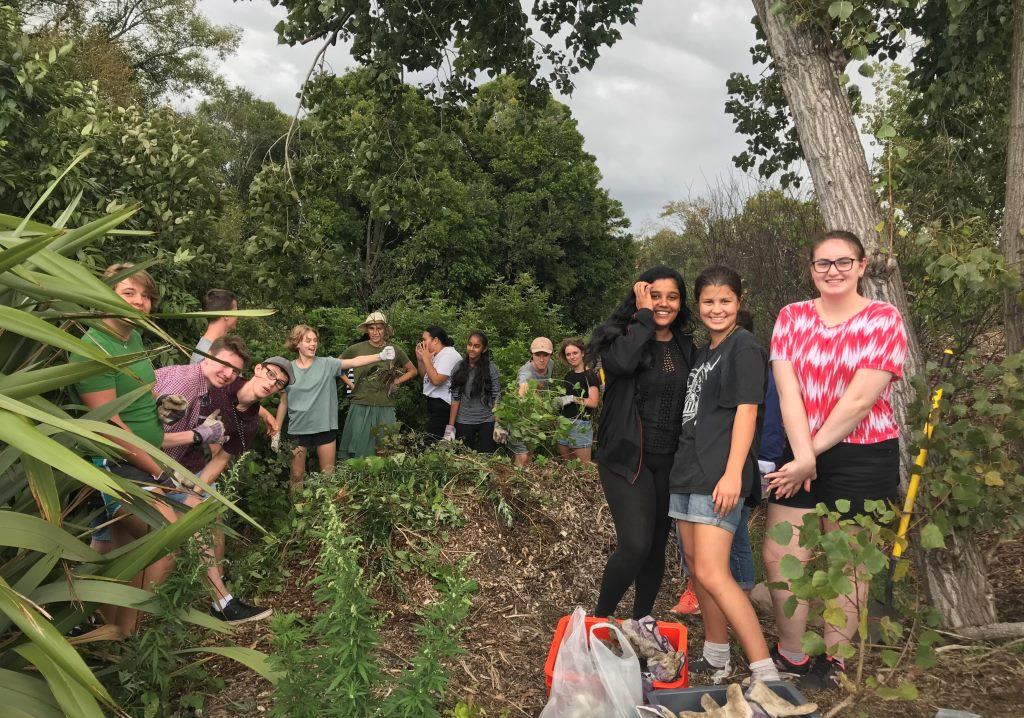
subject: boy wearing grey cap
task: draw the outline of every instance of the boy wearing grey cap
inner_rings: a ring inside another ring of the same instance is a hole
[[[194,447],[180,460],[181,464],[201,478],[207,484],[213,484],[236,457],[252,449],[259,427],[260,402],[281,391],[292,383],[294,378],[291,361],[275,355],[254,366],[252,377],[248,379],[238,378],[226,387],[210,390],[211,409],[219,410],[225,437],[220,451],[208,459],[201,446]],[[210,612],[216,618],[232,623],[240,623],[264,619],[272,614],[272,609],[250,605],[232,596],[225,586],[220,565],[224,555],[224,537],[222,532],[214,530],[214,555],[217,560],[208,569],[208,578],[217,597]],[[173,499],[193,508],[206,498],[201,489],[194,486],[184,486],[185,491],[170,495]]]

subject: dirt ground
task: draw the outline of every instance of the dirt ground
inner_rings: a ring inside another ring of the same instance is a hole
[[[546,498],[544,505],[533,507],[510,530],[500,523],[493,506],[459,498],[466,524],[446,540],[444,554],[453,561],[470,553],[476,556],[469,574],[479,583],[463,645],[467,653],[451,667],[450,704],[465,700],[485,710],[487,716],[538,716],[546,700],[543,668],[556,622],[577,604],[592,609],[603,565],[614,544],[614,531],[595,474],[561,482],[552,470],[537,488]],[[939,707],[970,711],[988,718],[1024,716],[1024,643],[1009,647],[962,645],[954,639],[941,650],[938,666],[915,679],[921,696],[913,702],[859,701],[842,715],[933,717]],[[227,684],[224,690],[208,697],[205,715],[219,718],[264,715],[272,703],[272,686],[225,660],[211,665]],[[410,625],[416,622],[419,603],[431,600],[432,590],[427,579],[405,576],[415,603],[397,601],[385,593],[376,595],[388,617],[381,635],[387,648],[381,655],[388,670],[398,671],[404,667],[403,652],[410,651],[405,636]],[[1024,538],[1016,535],[993,552],[992,574],[1002,621],[1024,621]],[[290,583],[276,595],[261,597],[261,604],[311,617],[316,612],[307,583],[316,551],[312,551],[305,566],[300,556],[292,559]],[[676,601],[681,582],[674,549],[670,547],[666,579],[654,613],[663,620],[674,620],[667,611]],[[266,623],[239,627],[237,643],[267,649]],[[699,649],[702,631],[699,619],[687,618],[690,651]],[[810,696],[826,711],[843,696]],[[765,635],[773,636],[773,620],[764,615]],[[632,595],[625,596],[619,613],[628,612]]]

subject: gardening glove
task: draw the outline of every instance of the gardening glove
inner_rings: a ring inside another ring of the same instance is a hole
[[[276,454],[280,452],[281,433],[278,432],[271,437],[270,445],[272,449]]]
[[[381,361],[389,361],[394,360],[396,356],[396,352],[394,346],[385,346],[381,351],[378,356]]]
[[[759,704],[766,714],[772,718],[786,718],[790,716],[799,716],[811,714],[818,709],[818,705],[814,703],[806,703],[798,706],[794,705],[774,692],[761,681],[752,681],[746,692],[746,697],[751,701]]]
[[[496,423],[493,430],[492,435],[494,441],[499,444],[505,444],[508,440],[509,436],[509,432],[498,424]]]
[[[455,440],[456,436],[456,428],[452,425],[446,425],[445,429],[443,434],[442,441],[451,441]]]
[[[178,421],[184,417],[188,406],[188,402],[186,398],[179,394],[166,394],[158,397],[156,401],[158,418],[164,426],[170,425]]]
[[[211,413],[203,423],[194,430],[194,433],[199,434],[201,444],[221,444],[229,438],[224,435],[224,427],[219,418],[220,409]]]
[[[567,406],[576,402],[577,401],[577,397],[573,395],[566,395],[562,396],[556,397],[555,401],[555,405],[560,408]]]
[[[184,491],[192,491],[196,485],[194,482],[194,476],[186,472],[173,471],[172,476],[172,481],[176,487]]]
[[[754,718],[755,714],[753,709],[744,697],[741,685],[737,683],[729,684],[727,692],[727,701],[724,706],[720,706],[707,694],[703,695],[700,702],[703,709],[705,718]]]

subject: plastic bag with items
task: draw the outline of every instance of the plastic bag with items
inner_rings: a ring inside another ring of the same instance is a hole
[[[635,706],[642,701],[639,664],[631,649],[621,657],[616,656],[596,638],[593,642],[594,647],[589,646],[584,609],[577,607],[573,613],[557,655],[550,697],[539,718],[629,718],[634,715]],[[628,642],[622,640],[619,644],[628,646]]]

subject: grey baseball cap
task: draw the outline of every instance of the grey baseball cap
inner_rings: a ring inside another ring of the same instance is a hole
[[[294,382],[294,376],[292,367],[290,361],[280,356],[274,356],[264,360],[262,363],[273,365],[283,371],[287,377],[289,386]]]

